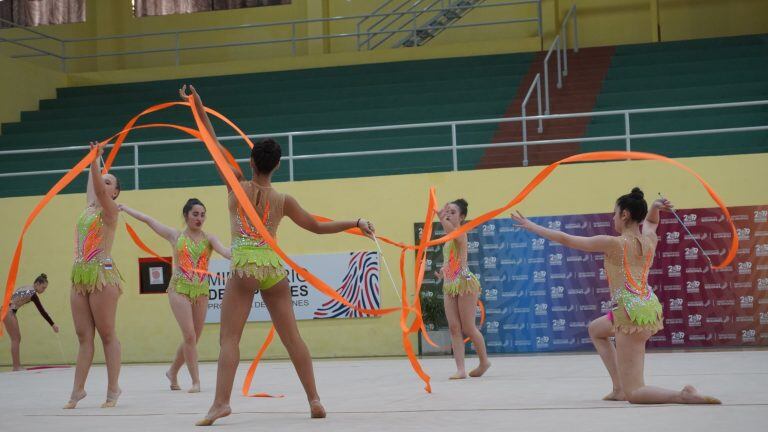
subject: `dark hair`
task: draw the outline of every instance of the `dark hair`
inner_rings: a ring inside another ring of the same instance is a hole
[[[186,218],[188,214],[195,205],[199,205],[206,209],[205,205],[198,199],[196,198],[190,198],[183,207],[182,211],[185,218]]]
[[[647,203],[644,198],[644,194],[638,187],[634,187],[630,193],[622,196],[617,199],[616,204],[619,208],[619,211],[627,210],[629,212],[631,220],[638,222],[642,222],[645,218],[648,212],[648,208]]]
[[[35,279],[34,284],[39,284],[48,283],[47,275],[44,273],[42,273]]]
[[[265,138],[257,142],[251,150],[251,160],[259,173],[263,174],[267,174],[273,171],[280,161],[281,157],[281,147],[273,138]]]
[[[451,203],[456,205],[459,209],[460,211],[460,215],[466,217],[468,213],[468,203],[465,199],[461,198],[456,200],[451,202]]]

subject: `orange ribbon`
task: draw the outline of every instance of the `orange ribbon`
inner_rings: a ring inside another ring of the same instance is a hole
[[[272,342],[274,337],[275,329],[274,325],[272,325],[266,338],[250,366],[243,384],[242,391],[243,396],[250,397],[282,398],[284,395],[272,395],[265,393],[255,393],[249,394],[249,391],[253,377],[258,366],[260,360],[266,350]]]
[[[318,290],[342,304],[362,313],[369,315],[379,316],[394,312],[401,308],[375,309],[359,308],[348,301],[326,283],[296,263],[280,248],[275,240],[263,224],[230,166],[226,162],[222,153],[216,141],[207,130],[195,105],[191,104],[192,111],[197,125],[203,137],[203,141],[227,184],[252,225],[270,247],[281,259]],[[415,357],[406,334],[403,338],[406,350],[413,364]],[[258,364],[258,357],[252,362],[250,370],[254,372]],[[429,392],[428,376],[426,375],[427,387]],[[247,395],[247,387],[243,388]],[[252,378],[252,372],[247,378]]]
[[[722,269],[732,262],[738,250],[738,236],[729,211],[720,197],[708,183],[697,173],[692,169],[675,160],[654,153],[619,151],[601,151],[574,155],[556,162],[544,168],[510,201],[502,207],[488,212],[468,222],[447,235],[428,242],[426,246],[435,246],[454,239],[463,234],[507,211],[520,203],[561,165],[570,163],[585,162],[633,160],[653,160],[669,164],[688,172],[697,179],[724,214],[731,230],[731,245],[727,257],[719,264],[712,267],[716,269]]]
[[[400,307],[383,309],[364,309],[354,306],[327,284],[298,265],[285,254],[264,226],[233,172],[241,170],[230,153],[220,147],[204,126],[200,113],[194,105],[187,102],[171,102],[156,105],[145,110],[130,120],[124,129],[98,145],[103,146],[117,138],[104,166],[105,173],[111,166],[122,144],[131,130],[153,127],[169,127],[183,131],[203,141],[227,184],[231,189],[252,224],[270,247],[293,269],[324,294],[353,309],[369,315],[380,316],[401,310],[400,323],[404,348],[414,370],[425,383],[425,389],[431,393],[430,378],[421,367],[413,351],[409,335],[421,330],[428,339],[421,314],[420,291],[423,280],[427,248],[452,240],[510,209],[521,202],[561,164],[580,162],[609,161],[633,159],[663,161],[691,173],[704,187],[726,216],[732,232],[731,249],[723,262],[714,268],[719,269],[728,265],[733,259],[737,251],[738,237],[729,212],[720,198],[704,179],[693,170],[678,162],[656,154],[624,151],[587,153],[569,157],[545,167],[518,195],[504,206],[486,213],[438,239],[430,240],[432,229],[432,221],[438,209],[434,189],[430,189],[424,229],[418,246],[401,243],[382,237],[378,238],[401,249],[400,265],[402,301]],[[9,271],[4,300],[0,314],[0,319],[5,317],[16,280],[24,236],[32,222],[49,201],[87,167],[95,156],[95,150],[91,150],[82,160],[57,182],[32,211],[23,227]],[[138,119],[147,114],[178,105],[187,106],[191,108],[198,130],[171,124],[154,124],[135,126]],[[407,289],[405,273],[405,254],[407,250],[415,250],[416,254],[414,297],[412,304],[408,305],[406,297]],[[261,356],[271,341],[272,330],[251,366],[243,391],[246,395]],[[211,109],[203,108],[208,112],[218,117],[235,129],[252,149],[253,144],[243,131],[222,115]],[[407,317],[412,312],[415,316],[411,324],[407,326]],[[358,228],[346,231],[356,235],[363,235]],[[481,316],[485,315],[481,304]],[[318,220],[325,220],[317,215]]]
[[[173,264],[170,260],[160,256],[145,244],[140,238],[133,228],[126,222],[125,225],[126,230],[131,238],[138,247],[142,250],[160,260],[168,264]]]
[[[3,321],[8,312],[10,300],[16,285],[24,238],[30,226],[40,213],[54,197],[84,171],[96,157],[96,150],[92,149],[81,160],[60,179],[53,186],[44,196],[32,210],[26,220],[19,237],[7,275],[5,292],[3,298],[3,303],[0,307],[0,321]],[[194,130],[180,126],[169,124],[150,124],[137,127],[126,127],[122,131],[106,140],[99,143],[100,148],[107,145],[111,140],[121,134],[127,134],[130,130],[157,127],[169,127],[174,128],[188,132],[195,132]],[[3,336],[3,326],[0,326],[0,336]]]
[[[120,149],[122,144],[127,137],[129,132],[140,127],[134,127],[135,123],[142,117],[148,114],[166,109],[173,106],[190,106],[189,102],[168,102],[155,105],[143,111],[132,118],[126,125],[123,130],[108,140],[118,137],[104,164],[102,172],[107,173],[111,167]],[[235,129],[252,149],[253,144],[246,134],[232,122],[221,114],[214,110],[205,107],[206,111],[216,116]],[[180,129],[198,139],[202,141],[202,138],[197,130],[171,124],[165,124],[164,126]],[[225,155],[234,169],[242,176],[242,172],[233,156],[225,148]]]

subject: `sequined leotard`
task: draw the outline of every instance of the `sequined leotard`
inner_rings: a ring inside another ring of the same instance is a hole
[[[614,325],[614,330],[626,333],[632,333],[648,330],[654,333],[663,328],[662,306],[648,282],[648,272],[651,266],[655,249],[655,244],[649,237],[629,235],[620,236],[621,247],[605,255],[605,268],[609,283],[614,308],[609,315]]]
[[[248,220],[243,210],[238,204],[234,194],[230,191],[229,198],[229,206],[232,240],[232,250],[231,269],[233,276],[254,278],[260,282],[260,289],[268,289],[287,276],[287,273],[279,257],[267,244]],[[277,230],[283,215],[283,207],[286,195],[277,192],[273,188],[260,186],[251,181],[244,181],[240,183],[248,195],[251,203],[271,236],[276,239]]]
[[[466,267],[462,267],[459,255],[459,249],[455,240],[453,240],[443,245],[443,275],[444,279],[443,284],[443,292],[447,295],[454,296],[475,293],[480,291],[480,284],[478,278]]]
[[[209,260],[212,250],[212,246],[204,232],[202,239],[197,243],[183,232],[178,237],[174,250],[174,269],[173,274],[169,283],[168,290],[172,290],[187,297],[194,302],[196,298],[209,295],[209,286],[207,273]]]
[[[119,289],[122,277],[109,255],[106,251],[110,250],[114,235],[105,235],[104,223],[101,210],[89,205],[79,216],[75,233],[75,260],[73,265],[71,277],[73,289],[82,294],[90,293],[96,290],[100,290],[107,285],[117,285]]]

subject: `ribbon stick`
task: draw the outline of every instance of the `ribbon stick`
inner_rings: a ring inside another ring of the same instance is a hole
[[[709,264],[710,268],[713,268],[713,264],[711,260],[707,254],[704,248],[699,242],[686,225],[681,219],[678,215],[674,209],[670,209],[671,213],[672,213],[683,228],[699,248],[707,260]],[[665,200],[667,199],[661,195],[663,194],[659,193],[658,194],[660,198]]]
[[[392,284],[392,286],[401,304],[402,302],[402,297],[397,289],[397,285],[393,277],[389,266],[384,255],[380,245],[376,236],[374,234],[373,238],[387,273]]]

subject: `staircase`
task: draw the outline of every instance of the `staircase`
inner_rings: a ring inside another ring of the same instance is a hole
[[[550,104],[552,113],[576,113],[593,111],[604,80],[610,65],[616,47],[601,47],[597,48],[582,48],[577,55],[568,56],[568,76],[562,89],[556,89],[556,68],[550,68]],[[528,141],[565,139],[584,136],[590,123],[590,117],[555,119],[545,121],[542,134],[537,132],[536,121],[529,121],[527,127]],[[528,146],[529,165],[545,165],[582,151],[580,143],[565,143],[563,144],[536,145]],[[494,168],[516,166],[522,166],[523,156],[523,147],[488,148],[480,161],[478,168]],[[526,84],[519,87],[515,98],[508,107],[505,117],[520,117],[520,107],[529,84],[540,71],[545,53],[540,53],[533,61],[527,75],[521,82]],[[522,142],[522,130],[520,122],[501,123],[496,131],[492,143]]]
[[[358,24],[359,31],[373,34],[369,34],[358,41],[358,49],[372,50],[383,46],[391,48],[410,47],[416,47],[424,45],[460,20],[485,0],[387,0],[372,12],[370,16],[362,19]],[[392,40],[396,41],[393,45]]]

